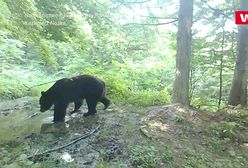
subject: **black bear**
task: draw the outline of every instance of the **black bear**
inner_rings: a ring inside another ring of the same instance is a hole
[[[54,85],[47,90],[46,92],[42,91],[41,96],[39,101],[40,105],[40,111],[43,112],[50,109],[53,104],[54,106],[54,122],[64,122],[67,107],[70,102],[74,102],[75,105],[73,113],[77,111],[81,106],[83,102],[83,99],[85,99],[88,107],[88,112],[84,114],[85,117],[91,115],[95,114],[97,112],[96,107],[98,101],[104,104],[105,110],[110,104],[110,100],[106,96],[106,92],[105,85],[104,81],[100,80],[100,79],[90,75],[81,75],[76,77],[68,78],[64,78],[56,81]]]

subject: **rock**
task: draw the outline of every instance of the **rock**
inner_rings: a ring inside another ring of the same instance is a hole
[[[236,154],[235,151],[231,150],[227,152],[229,153],[229,155],[233,157],[237,155]]]
[[[65,162],[73,162],[74,160],[68,152],[64,152],[61,157]]]

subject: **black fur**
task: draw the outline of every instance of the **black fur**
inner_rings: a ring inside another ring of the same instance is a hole
[[[87,75],[81,75],[76,77],[68,78],[64,78],[59,80],[50,88],[45,92],[41,92],[40,103],[40,111],[43,112],[51,108],[52,105],[54,105],[54,122],[64,122],[67,107],[70,102],[74,102],[75,106],[73,113],[77,111],[81,106],[83,102],[83,99],[85,99],[88,107],[88,112],[84,114],[85,117],[91,115],[95,114],[97,112],[96,107],[98,101],[104,104],[105,108],[104,109],[108,108],[110,104],[110,100],[106,96],[106,92],[105,85],[104,81],[100,80],[100,79],[93,76]]]

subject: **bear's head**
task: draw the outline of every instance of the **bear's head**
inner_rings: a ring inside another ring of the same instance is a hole
[[[40,111],[43,112],[44,112],[50,109],[53,104],[54,103],[51,95],[49,95],[49,93],[42,91],[41,94],[40,101],[39,99],[40,107]]]

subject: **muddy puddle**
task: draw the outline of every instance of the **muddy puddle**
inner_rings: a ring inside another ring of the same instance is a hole
[[[0,142],[1,144],[13,140],[18,137],[21,136],[29,135],[31,133],[39,133],[41,128],[42,120],[43,119],[52,115],[52,112],[44,113],[40,113],[39,111],[39,107],[37,103],[38,102],[38,98],[37,98],[26,97],[14,100],[4,101],[0,103]]]

